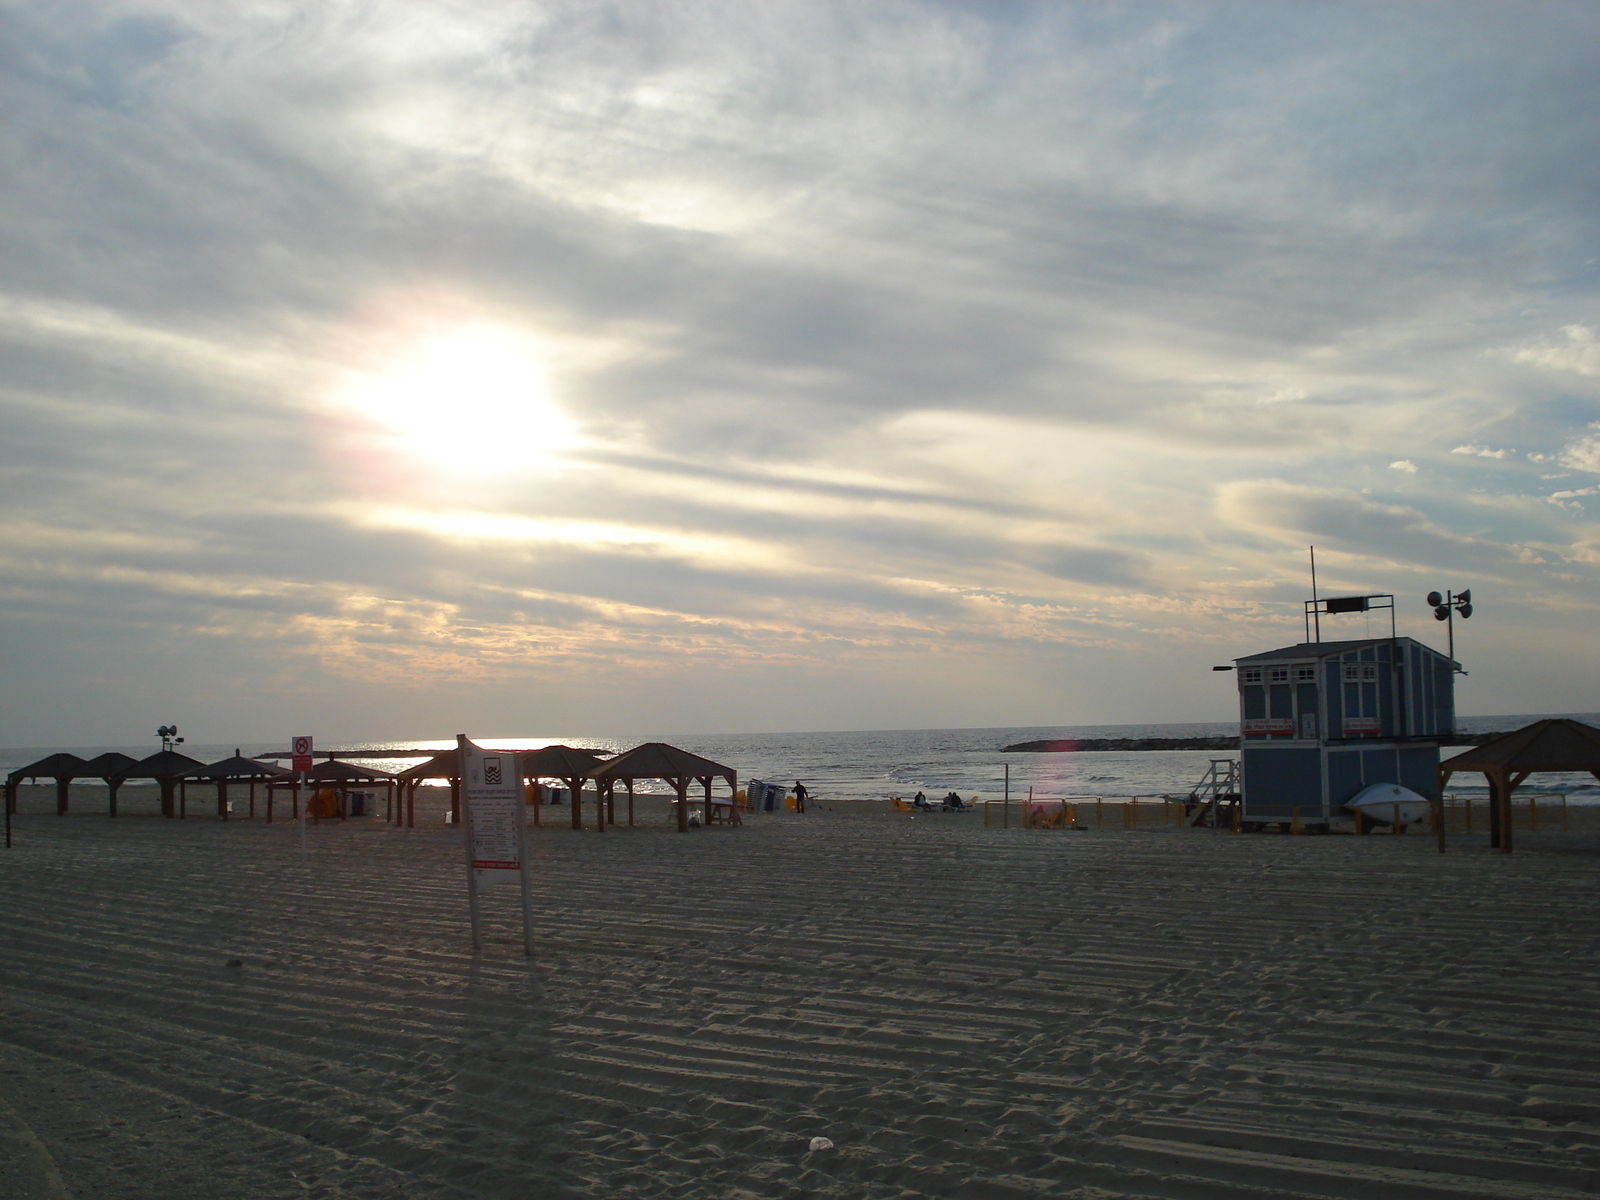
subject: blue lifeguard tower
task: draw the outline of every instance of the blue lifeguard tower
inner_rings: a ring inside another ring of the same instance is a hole
[[[1430,799],[1435,796],[1439,749],[1452,738],[1455,720],[1453,681],[1460,668],[1451,658],[1410,638],[1394,636],[1393,596],[1380,594],[1306,601],[1307,641],[1235,660],[1240,707],[1243,824],[1247,827],[1278,823],[1326,827],[1352,818],[1342,806],[1364,787],[1376,783],[1396,783]],[[1389,610],[1390,636],[1325,642],[1320,639],[1321,615]]]

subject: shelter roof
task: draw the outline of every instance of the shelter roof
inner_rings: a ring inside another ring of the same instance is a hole
[[[397,773],[396,777],[405,780],[420,780],[442,778],[454,779],[460,777],[460,767],[458,750],[452,749],[436,755],[433,758]]]
[[[523,753],[520,758],[520,770],[524,778],[555,778],[568,779],[586,775],[605,756],[603,751],[575,748],[562,745],[550,745],[531,752]]]
[[[145,778],[156,780],[175,779],[194,768],[204,766],[199,761],[177,752],[168,750],[158,752],[123,769],[117,775],[118,779]]]
[[[69,779],[79,777],[86,760],[70,753],[58,752],[14,771],[9,774],[8,779],[14,781],[29,778],[47,777],[59,779],[64,778]]]
[[[89,778],[110,778],[118,775],[126,768],[135,764],[138,760],[121,752],[109,751],[99,755],[83,764],[78,777]]]
[[[585,772],[586,777],[598,780],[641,778],[679,779],[722,776],[732,780],[737,776],[734,769],[665,743],[653,742],[641,745],[606,762],[597,764]]]
[[[254,780],[288,777],[294,773],[280,766],[237,755],[187,772],[185,778],[215,780]]]
[[[1299,660],[1328,658],[1363,649],[1388,644],[1392,641],[1409,644],[1444,658],[1442,654],[1423,644],[1407,637],[1390,638],[1383,637],[1339,641],[1305,642],[1236,659],[1235,663],[1255,663],[1277,660]]]
[[[584,775],[604,756],[604,752],[557,745],[531,751],[505,750],[501,752],[516,755],[519,760],[519,770],[522,778],[569,778]],[[459,751],[452,749],[438,754],[429,760],[398,773],[398,779],[421,780],[433,778],[460,778]],[[494,751],[494,747],[484,747],[488,751]]]
[[[1510,773],[1550,771],[1584,771],[1600,773],[1600,729],[1572,719],[1555,718],[1541,720],[1446,760],[1439,765],[1443,771],[1490,771]]]
[[[314,767],[306,776],[309,783],[334,784],[376,782],[389,782],[396,778],[395,774],[378,768],[362,766],[331,759]]]

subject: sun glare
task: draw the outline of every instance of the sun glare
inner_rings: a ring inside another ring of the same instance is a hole
[[[532,339],[500,325],[472,321],[424,334],[360,369],[352,370],[334,390],[334,405],[406,457],[454,473],[504,473],[547,464],[577,441],[573,425],[551,398],[541,347]]]

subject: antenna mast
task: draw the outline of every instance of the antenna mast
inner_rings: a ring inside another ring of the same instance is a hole
[[[1316,631],[1315,641],[1320,643],[1320,607],[1317,603],[1317,589],[1315,565],[1314,545],[1309,546],[1311,577],[1311,583],[1313,595],[1313,602],[1310,615],[1315,623]],[[1308,640],[1311,640],[1309,626],[1307,630]]]

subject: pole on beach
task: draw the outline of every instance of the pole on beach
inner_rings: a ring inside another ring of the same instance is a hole
[[[307,850],[306,817],[307,804],[302,802],[308,785],[308,774],[313,764],[312,758],[314,743],[313,736],[296,736],[291,739],[292,767],[300,775],[294,798],[300,829],[300,843],[303,854]],[[271,790],[269,784],[269,823]]]
[[[461,831],[468,893],[471,942],[473,951],[478,952],[481,948],[480,911],[474,857],[472,805],[468,803],[459,807],[457,825]],[[457,735],[458,754],[461,759],[460,771],[464,780],[467,770],[465,755],[459,753],[467,739],[464,735]],[[452,798],[456,800],[456,792]]]
[[[1009,761],[1004,766],[1005,778],[1003,808],[1004,818],[1004,827],[1008,827],[1009,801]]]
[[[530,958],[534,956],[534,936],[532,894],[532,877],[525,806],[518,814],[517,824],[524,940],[524,955]],[[537,802],[534,812],[537,819]]]

